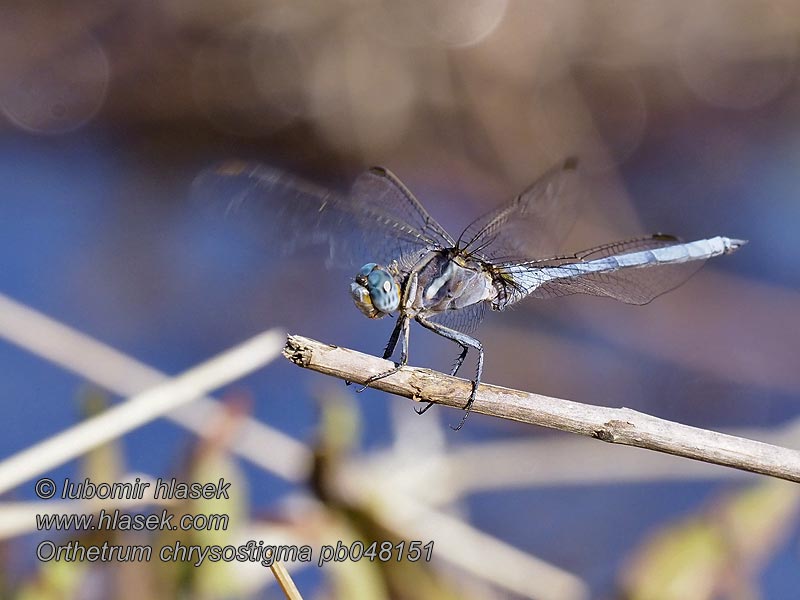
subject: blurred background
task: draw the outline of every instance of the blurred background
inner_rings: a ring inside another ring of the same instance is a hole
[[[367,321],[351,306],[348,270],[328,269],[314,250],[285,258],[245,238],[198,215],[189,198],[193,178],[220,159],[257,160],[342,192],[365,167],[378,163],[393,170],[447,229],[455,234],[476,216],[510,198],[567,155],[579,156],[588,193],[564,250],[573,251],[646,233],[669,232],[690,239],[723,235],[751,240],[735,255],[714,259],[684,286],[641,308],[587,296],[528,302],[507,313],[489,315],[476,334],[486,348],[484,381],[596,405],[623,406],[700,427],[729,431],[792,447],[800,446],[799,270],[800,174],[800,4],[784,0],[701,0],[696,2],[552,0],[376,1],[169,0],[135,2],[8,2],[0,6],[0,293],[166,374],[176,374],[259,332],[273,327],[379,355],[393,324]],[[370,390],[363,394],[279,359],[221,394],[225,408],[204,422],[201,439],[174,421],[159,420],[43,475],[113,481],[132,475],[233,481],[234,499],[222,509],[200,503],[193,512],[227,511],[236,526],[198,544],[255,539],[318,546],[340,539],[435,540],[431,563],[287,564],[305,598],[792,598],[800,585],[797,486],[475,415],[456,433],[447,429],[461,414],[438,406],[417,418],[410,402]],[[35,533],[31,514],[56,507],[36,500],[31,481],[3,495],[4,523],[29,515],[3,532],[1,594],[10,598],[282,598],[269,571],[257,564],[221,563],[215,565],[39,563],[34,553],[41,539],[82,539],[86,534]],[[32,342],[0,343],[1,457],[8,457],[76,423],[145,384],[123,368],[118,389],[30,348],[60,347],[80,360],[86,350],[14,316],[4,300],[1,338],[12,320]],[[456,354],[449,344],[413,327],[410,363],[446,371]],[[248,436],[251,459],[239,459],[233,446],[256,420],[266,437]],[[92,512],[93,506],[59,507],[64,512]],[[102,352],[90,361],[107,372]]]

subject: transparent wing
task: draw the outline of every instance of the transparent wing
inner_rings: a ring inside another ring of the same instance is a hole
[[[378,236],[383,243],[392,246],[392,239],[400,242],[402,262],[412,260],[411,267],[418,257],[430,250],[454,247],[455,242],[436,220],[432,218],[415,197],[392,172],[382,167],[372,167],[358,178],[352,188],[348,204],[354,204],[358,215],[364,229],[376,228],[377,221]],[[396,254],[383,259],[386,263],[391,258],[399,259]]]
[[[445,326],[467,334],[472,333],[482,321],[485,315],[488,302],[482,301],[459,310],[451,310],[439,313],[428,319]]]
[[[349,194],[338,194],[277,169],[262,165],[237,162],[224,164],[201,174],[193,183],[193,196],[204,204],[223,209],[226,216],[233,216],[278,253],[287,254],[307,245],[327,245],[329,266],[356,268],[369,261],[386,264],[397,259],[402,265],[413,261],[430,249],[454,246],[453,240],[394,175],[383,168],[372,168],[361,175],[354,183]]]
[[[504,307],[527,297],[549,298],[574,294],[584,294],[609,297],[631,304],[647,304],[658,296],[681,285],[703,266],[705,259],[665,263],[655,261],[637,266],[631,266],[608,271],[584,272],[585,264],[600,259],[642,251],[683,245],[679,239],[671,235],[658,234],[653,236],[604,245],[572,255],[543,260],[505,265],[500,269],[498,283]],[[547,279],[554,274],[562,275],[556,278]]]
[[[577,181],[577,159],[569,158],[562,165],[550,170],[510,203],[486,214],[469,225],[459,238],[458,245],[465,254],[472,254],[489,262],[502,262],[514,260],[529,260],[556,254],[561,243],[573,225],[576,217],[578,188]]]

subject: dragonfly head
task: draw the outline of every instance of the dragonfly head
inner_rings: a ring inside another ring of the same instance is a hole
[[[394,278],[387,269],[375,263],[368,263],[359,270],[350,286],[352,296],[357,307],[366,316],[370,318],[380,318],[398,309],[400,302],[400,287]]]

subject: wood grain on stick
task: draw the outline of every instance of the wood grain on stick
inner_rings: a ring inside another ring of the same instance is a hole
[[[482,383],[473,406],[473,412],[579,434],[607,442],[639,447],[788,480],[800,483],[800,451],[673,422],[625,408],[601,407]],[[370,376],[385,372],[394,365],[390,361],[300,336],[289,336],[283,352],[285,357],[300,366],[355,383],[362,383]],[[373,388],[422,402],[428,401],[461,409],[469,395],[471,383],[467,380],[449,376],[432,370],[407,366],[395,374],[370,384]]]

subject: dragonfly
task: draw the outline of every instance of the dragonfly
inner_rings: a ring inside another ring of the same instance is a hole
[[[477,218],[454,238],[435,220],[399,178],[386,168],[372,167],[357,178],[348,193],[340,194],[278,169],[260,164],[227,162],[200,175],[193,186],[215,202],[223,198],[228,213],[242,213],[252,218],[273,245],[279,240],[284,253],[309,244],[328,245],[327,265],[360,265],[350,283],[350,294],[356,307],[369,319],[397,318],[382,358],[391,359],[400,343],[400,356],[393,368],[367,378],[360,390],[397,372],[408,364],[411,321],[455,343],[460,350],[449,375],[456,376],[471,349],[477,353],[476,370],[460,422],[452,429],[461,430],[472,408],[483,374],[484,348],[472,334],[488,310],[501,311],[531,297],[541,299],[577,294],[608,297],[640,306],[684,283],[707,259],[735,251],[747,241],[719,236],[689,242],[661,233],[610,243],[570,254],[558,254],[558,248],[569,231],[576,216],[578,160],[570,158],[549,170],[509,202]],[[423,414],[431,403],[416,412]]]

